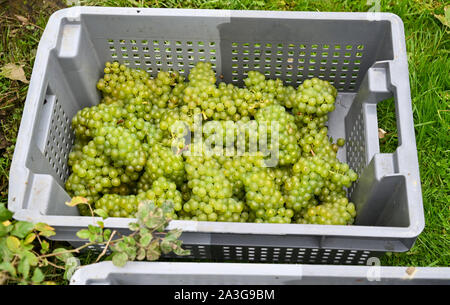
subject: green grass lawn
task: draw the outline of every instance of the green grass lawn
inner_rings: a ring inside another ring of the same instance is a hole
[[[413,248],[405,253],[386,255],[382,258],[382,265],[417,266],[449,266],[450,254],[450,241],[448,237],[450,212],[449,179],[450,158],[449,113],[449,72],[450,68],[449,49],[449,28],[442,24],[433,14],[443,15],[445,1],[408,0],[410,1],[380,1],[380,11],[396,13],[404,21],[408,58],[416,137],[421,177],[426,226]],[[27,0],[29,1],[0,0],[0,67],[10,63],[21,64],[28,80],[30,77],[36,50],[43,29],[50,14],[54,11],[64,6],[61,1]],[[364,1],[320,0],[310,1],[271,0],[267,1],[239,0],[195,0],[175,1],[89,0],[80,2],[84,5],[157,7],[218,9],[242,9],[307,11],[332,11],[367,12],[371,7]],[[28,85],[22,82],[8,79],[0,76],[0,202],[7,202],[9,169]],[[380,127],[388,133],[380,140],[382,152],[393,152],[398,144],[395,126],[395,108],[392,100],[381,103],[378,110]]]

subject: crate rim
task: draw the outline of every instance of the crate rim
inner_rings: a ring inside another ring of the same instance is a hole
[[[119,276],[123,274],[143,275],[148,274],[177,277],[181,275],[200,276],[231,276],[280,277],[287,277],[300,279],[311,277],[319,278],[314,282],[318,284],[327,279],[340,278],[340,284],[351,284],[358,283],[356,279],[366,278],[369,283],[368,275],[374,276],[369,272],[377,270],[381,285],[384,280],[392,280],[398,284],[402,284],[435,280],[439,280],[450,285],[450,267],[416,267],[412,273],[408,266],[380,266],[344,265],[278,264],[256,263],[212,263],[200,262],[196,263],[190,262],[127,262],[124,267],[115,267],[110,260],[98,263],[83,266],[76,271],[70,281],[70,285],[86,285],[91,280],[107,281],[110,276],[115,274]],[[373,280],[372,283],[378,284]]]

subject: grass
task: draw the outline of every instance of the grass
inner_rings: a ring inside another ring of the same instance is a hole
[[[450,266],[450,241],[448,237],[450,213],[449,206],[449,170],[450,166],[449,145],[449,70],[450,66],[448,29],[432,14],[443,14],[444,1],[410,0],[408,1],[380,1],[380,11],[396,13],[402,18],[405,28],[416,137],[420,167],[426,227],[411,250],[405,253],[386,254],[382,259],[382,265],[415,266]],[[8,63],[19,63],[24,65],[25,76],[29,79],[38,42],[50,14],[64,5],[60,2],[53,2],[37,0],[19,1],[11,1],[0,0],[0,67]],[[310,1],[271,0],[265,1],[243,0],[195,0],[173,1],[89,0],[80,2],[84,5],[191,8],[214,9],[306,10],[313,11],[355,11],[367,12],[370,8],[365,1],[344,1],[332,0]],[[0,202],[7,202],[8,173],[28,85],[21,82],[0,77]],[[380,140],[381,152],[393,152],[398,145],[397,132],[395,126],[395,108],[392,100],[387,100],[378,106],[379,126],[387,132],[386,137]],[[23,24],[16,15],[27,17],[28,23]],[[92,262],[88,255],[82,259],[83,263]]]

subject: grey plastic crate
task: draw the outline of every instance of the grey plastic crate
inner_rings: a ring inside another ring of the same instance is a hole
[[[116,267],[110,262],[104,262],[81,267],[76,271],[70,281],[70,285],[312,285],[316,284],[327,285],[428,285],[436,284],[450,285],[450,268],[436,267],[417,267],[419,268],[368,266],[345,266],[319,265],[240,263],[177,263],[155,262],[129,262],[123,267]]]
[[[73,140],[70,120],[79,109],[99,103],[100,96],[95,86],[105,62],[116,60],[134,68],[142,68],[154,75],[161,69],[174,69],[186,76],[197,61],[210,61],[223,80],[240,86],[248,70],[258,70],[270,78],[280,77],[288,84],[296,86],[306,79],[314,76],[330,81],[338,90],[336,109],[329,117],[329,135],[334,138],[345,137],[348,144],[337,154],[340,160],[348,163],[361,176],[348,192],[357,209],[356,225],[349,226],[172,221],[168,228],[182,228],[185,246],[192,250],[192,258],[202,259],[349,264],[364,264],[368,258],[389,251],[408,251],[424,227],[424,219],[409,84],[404,32],[401,18],[392,14],[293,12],[166,9],[76,7],[58,11],[52,15],[39,44],[10,173],[9,206],[16,219],[45,222],[56,228],[55,240],[64,240],[76,245],[82,242],[75,235],[76,231],[92,223],[91,217],[80,217],[76,208],[63,204],[70,199],[64,188],[64,182],[69,174],[67,159]],[[394,96],[396,110],[399,145],[394,153],[385,154],[378,151],[376,103]],[[131,219],[109,218],[104,222],[107,227],[125,232]]]

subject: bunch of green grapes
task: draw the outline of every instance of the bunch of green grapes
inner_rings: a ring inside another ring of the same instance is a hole
[[[84,108],[77,112],[75,116],[72,119],[72,128],[74,131],[76,139],[91,139],[94,137],[97,130],[106,125],[115,126],[127,117],[127,111],[123,108],[123,104],[116,102],[111,104],[101,104]]]
[[[296,213],[300,213],[304,217],[309,209],[315,211],[317,205],[328,204],[335,205],[341,202],[341,199],[346,198],[344,187],[349,187],[357,178],[357,174],[349,168],[347,164],[339,162],[336,158],[331,158],[327,155],[322,155],[318,154],[314,156],[303,157],[292,167],[293,176],[287,179],[284,185],[284,197],[286,201],[286,206],[293,209]],[[335,223],[334,219],[332,224],[341,224],[341,222]],[[314,217],[308,221],[316,221]],[[333,214],[328,218],[337,216]]]
[[[272,179],[270,174],[267,168],[259,168],[247,173],[242,177],[245,188],[246,195],[245,193],[246,202],[251,212],[249,216],[254,222],[288,223],[290,223],[294,214],[293,211],[284,207],[284,199],[279,187]]]
[[[236,198],[243,200],[245,196],[245,190],[243,180],[244,176],[249,172],[264,167],[264,157],[261,152],[251,153],[248,152],[241,155],[235,155],[232,157],[216,157],[226,178],[232,183],[233,195]]]
[[[134,217],[137,211],[139,203],[146,200],[153,201],[157,206],[161,206],[165,202],[172,203],[173,210],[166,215],[173,219],[177,219],[176,211],[181,210],[182,202],[181,193],[176,189],[176,185],[163,177],[161,177],[153,182],[151,189],[144,192],[141,192],[136,195],[133,194],[129,195],[106,194],[96,201],[95,208],[104,210],[110,217]]]
[[[66,190],[73,196],[79,196],[87,198],[88,202],[92,204],[101,197],[102,193],[109,193],[119,191],[114,188],[131,181],[135,176],[132,174],[127,173],[125,169],[121,167],[117,168],[113,166],[112,160],[108,157],[104,155],[98,154],[96,143],[92,140],[87,143],[80,141],[75,141],[73,148],[69,155],[68,165],[71,167],[72,171],[65,184]],[[83,205],[79,205],[82,215],[89,215],[89,209]]]
[[[274,151],[278,150],[278,158],[281,166],[295,163],[301,154],[301,149],[297,142],[301,132],[299,132],[293,116],[287,112],[283,106],[277,104],[273,104],[260,109],[255,116],[256,121],[259,123],[259,133],[268,134],[267,144],[270,151],[274,150]],[[273,142],[276,142],[277,148],[273,148]],[[273,132],[273,127],[275,132],[277,132],[277,138]]]
[[[182,112],[177,109],[172,109],[165,112],[162,116],[159,122],[159,128],[163,133],[163,138],[160,142],[165,146],[174,148],[178,151],[184,149],[187,144],[189,144],[185,139],[190,139],[191,133],[194,129],[194,116],[189,115]]]
[[[115,167],[124,167],[128,173],[136,173],[142,171],[146,162],[146,153],[144,150],[141,142],[136,135],[132,133],[126,128],[119,126],[103,126],[97,131],[93,141],[96,145],[90,150],[90,154],[102,154],[111,158]]]
[[[186,178],[184,166],[184,160],[182,154],[174,154],[172,150],[166,147],[159,144],[154,144],[149,150],[147,156],[147,162],[145,168],[146,179],[153,181],[160,177],[164,177],[171,181],[175,182],[179,187],[183,184]]]
[[[117,62],[112,63],[106,62],[104,70],[104,76],[97,83],[97,89],[101,91],[103,95],[104,102],[108,104],[113,101],[130,99],[134,97],[148,98],[150,94],[148,83],[150,80],[150,75],[143,70],[129,68],[124,65]]]
[[[264,75],[257,71],[249,71],[247,76],[248,77],[244,79],[244,83],[247,89],[248,89],[253,93],[256,103],[252,105],[250,112],[253,115],[255,115],[255,110],[262,108],[269,105],[276,104],[289,108],[293,108],[293,103],[289,101],[289,96],[296,92],[292,86],[284,86],[282,79],[266,79]]]
[[[331,85],[328,81],[321,80],[317,78],[313,78],[304,81],[297,89],[297,95],[293,103],[293,113],[309,114],[313,114],[317,116],[324,116],[335,109],[334,105],[337,93],[336,88]]]
[[[332,225],[344,225],[353,224],[354,218],[356,215],[355,205],[351,202],[349,202],[345,195],[340,195],[334,200],[329,202],[323,200],[321,204],[310,207],[305,210],[302,216],[297,223],[323,224]]]

